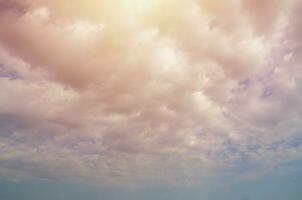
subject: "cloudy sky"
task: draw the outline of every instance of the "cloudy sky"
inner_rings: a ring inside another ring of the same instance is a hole
[[[229,200],[283,199],[300,200],[302,193],[302,0],[297,0],[0,0],[0,196],[4,196],[5,200],[34,199],[56,200],[60,199],[147,200],[156,199],[173,200],[178,199]]]

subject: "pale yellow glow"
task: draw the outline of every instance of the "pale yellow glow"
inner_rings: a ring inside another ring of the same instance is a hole
[[[157,5],[158,5],[159,1],[159,0],[125,0],[123,6],[127,13],[131,15],[131,14],[138,15],[143,15],[145,14]]]

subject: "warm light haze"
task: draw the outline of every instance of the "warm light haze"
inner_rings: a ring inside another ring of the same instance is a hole
[[[234,200],[302,200],[302,0],[0,0],[0,200]]]

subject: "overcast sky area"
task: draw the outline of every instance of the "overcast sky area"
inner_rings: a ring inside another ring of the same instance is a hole
[[[179,200],[301,200],[302,196],[302,0],[0,0],[0,200]]]

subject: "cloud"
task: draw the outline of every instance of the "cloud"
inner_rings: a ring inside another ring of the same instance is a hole
[[[18,1],[11,0],[5,1],[6,0],[1,0],[0,3],[0,13],[2,14],[13,13],[19,15],[21,15],[25,13],[27,8],[27,5]]]
[[[24,5],[17,1],[0,2],[0,42],[1,46],[0,89],[0,175],[16,180],[27,178],[58,179],[62,178],[106,185],[135,185],[164,184],[173,185],[205,182],[211,176],[225,172],[231,174],[244,164],[259,169],[272,163],[278,165],[301,157],[301,144],[292,142],[300,140],[301,120],[300,56],[301,48],[299,12],[299,2],[291,1],[281,2],[273,0],[265,2],[236,0],[224,2],[202,0],[182,1],[112,1],[42,1],[28,0]],[[276,162],[269,162],[272,157]]]

